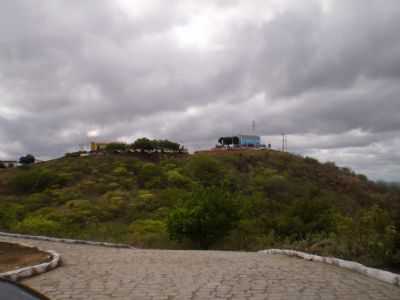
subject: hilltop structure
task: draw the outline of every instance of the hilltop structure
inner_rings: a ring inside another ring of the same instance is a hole
[[[5,168],[12,168],[17,166],[18,165],[18,161],[12,160],[0,160],[0,165],[4,167]]]
[[[257,135],[238,134],[238,135],[233,136],[221,137],[218,139],[218,143],[217,148],[229,147],[240,148],[266,148],[265,144],[261,144],[261,137]]]
[[[90,151],[94,151],[93,152],[97,151],[101,151],[106,150],[107,145],[111,144],[109,143],[111,142],[96,142],[92,141],[90,144]]]

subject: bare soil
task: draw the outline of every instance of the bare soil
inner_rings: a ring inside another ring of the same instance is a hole
[[[268,151],[276,151],[271,149],[266,149],[244,148],[233,148],[229,149],[221,148],[212,148],[214,149],[206,150],[200,150],[195,152],[195,154],[214,155],[230,155],[234,154],[238,155],[249,154],[260,154],[264,153]]]
[[[24,267],[35,265],[46,262],[52,260],[50,255],[35,248],[26,247],[10,243],[0,242],[0,273],[6,272],[18,269]]]

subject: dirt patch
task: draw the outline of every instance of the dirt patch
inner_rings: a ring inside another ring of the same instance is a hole
[[[18,245],[4,242],[0,242],[0,273],[6,272],[18,269],[24,267],[35,265],[42,263],[51,261],[51,256],[44,252],[40,251],[36,248],[25,247]]]
[[[200,150],[195,152],[195,154],[206,155],[238,155],[249,154],[253,155],[255,154],[257,155],[265,153],[268,151],[270,152],[275,150],[263,148],[256,149],[252,148],[233,148],[229,149],[221,148],[212,148],[214,149],[206,150]]]

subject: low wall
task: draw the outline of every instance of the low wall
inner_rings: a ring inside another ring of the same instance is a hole
[[[60,255],[56,252],[51,250],[45,250],[35,247],[21,243],[17,243],[11,242],[12,244],[16,244],[24,247],[35,248],[50,255],[52,261],[39,264],[18,269],[3,273],[0,273],[0,278],[7,279],[13,281],[18,281],[22,279],[31,277],[40,274],[47,272],[58,267],[61,263],[61,259]]]
[[[337,266],[341,268],[345,268],[378,280],[395,285],[400,287],[400,275],[390,272],[378,269],[367,267],[359,263],[336,258],[332,257],[324,257],[310,254],[298,251],[290,250],[272,249],[265,250],[259,251],[259,253],[270,254],[275,254],[291,256],[298,257],[306,260],[324,263]]]
[[[126,244],[113,243],[103,242],[99,242],[80,240],[71,239],[57,238],[42,236],[31,235],[19,234],[12,233],[0,232],[0,236],[27,239],[40,240],[44,241],[57,242],[72,244],[81,244],[88,245],[101,246],[108,247],[121,248],[125,248],[136,249],[136,248]]]

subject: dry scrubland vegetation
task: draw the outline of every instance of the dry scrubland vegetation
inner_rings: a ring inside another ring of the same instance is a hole
[[[311,158],[304,158],[285,153],[270,151],[255,151],[218,156],[210,155],[160,154],[112,155],[60,159],[37,165],[15,169],[0,170],[0,229],[5,231],[129,243],[140,247],[159,248],[195,248],[253,250],[275,247],[284,247],[356,260],[369,265],[400,270],[400,192],[397,188],[371,182],[365,176],[354,174],[351,170],[336,167],[333,163],[322,164]]]

